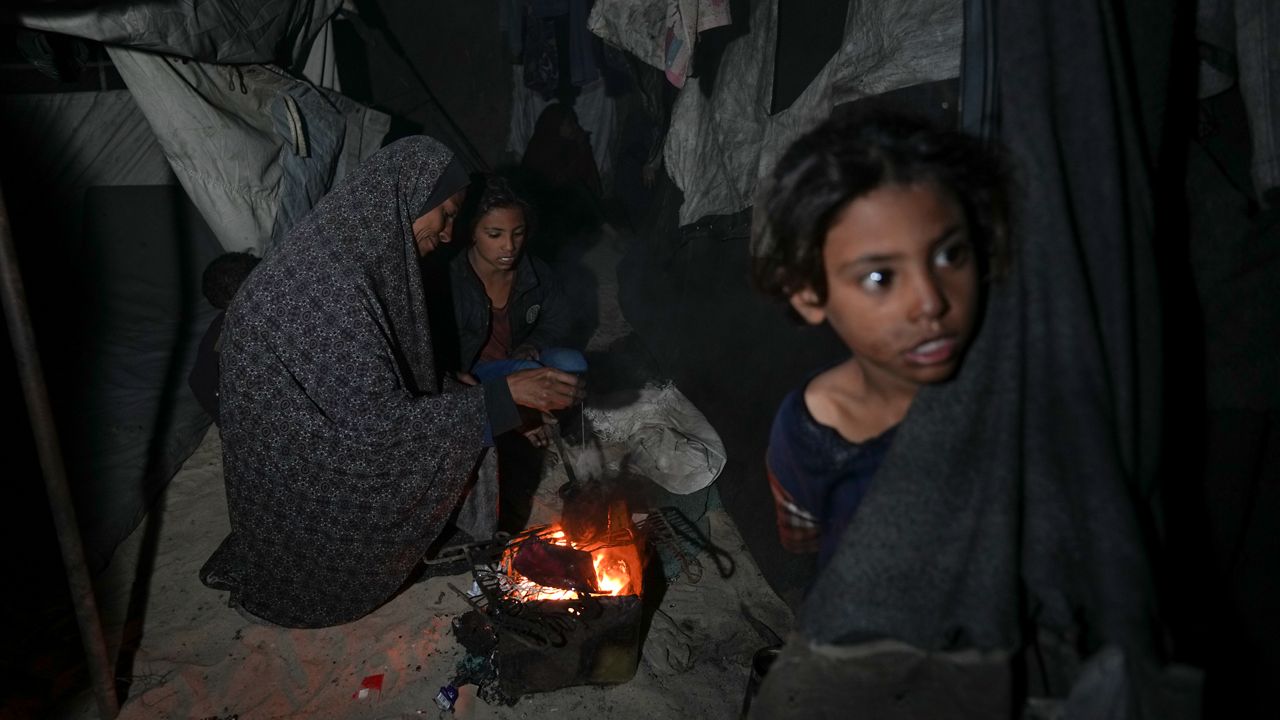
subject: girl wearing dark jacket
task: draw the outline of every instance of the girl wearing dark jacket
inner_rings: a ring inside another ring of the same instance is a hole
[[[577,374],[587,371],[586,361],[580,351],[559,346],[567,339],[571,324],[568,304],[551,269],[545,263],[522,252],[532,218],[532,208],[499,176],[486,176],[474,190],[480,194],[472,212],[471,245],[450,263],[450,283],[459,337],[461,367],[482,383],[521,370],[548,367]],[[529,437],[538,445],[546,439],[542,435]]]

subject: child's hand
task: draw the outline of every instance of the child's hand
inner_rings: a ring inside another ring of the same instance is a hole
[[[585,382],[578,376],[551,368],[539,368],[518,371],[507,376],[507,381],[513,401],[518,405],[546,412],[563,409],[582,401],[585,396]]]

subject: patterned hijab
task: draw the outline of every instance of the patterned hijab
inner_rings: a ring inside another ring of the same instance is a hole
[[[331,257],[317,258],[328,267],[352,266],[364,275],[390,319],[391,344],[401,351],[402,371],[414,380],[416,393],[432,393],[439,390],[432,359],[431,341],[417,251],[412,228],[414,221],[439,205],[467,185],[467,176],[448,148],[428,136],[412,136],[395,141],[366,160],[316,206],[312,213],[293,229],[286,240],[277,247],[276,252],[319,252]],[[293,247],[303,244],[313,246],[307,249]]]

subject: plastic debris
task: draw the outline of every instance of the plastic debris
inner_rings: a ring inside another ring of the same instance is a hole
[[[352,698],[360,700],[365,700],[375,691],[380,694],[383,686],[384,674],[378,674],[365,677],[361,682],[360,687],[357,692],[353,693]]]
[[[458,699],[459,691],[454,685],[451,684],[441,687],[435,698],[436,704],[443,710],[451,710]]]

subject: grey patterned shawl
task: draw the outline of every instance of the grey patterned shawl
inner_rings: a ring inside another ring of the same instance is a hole
[[[383,603],[399,589],[456,506],[480,448],[486,412],[480,387],[446,395],[439,394],[419,263],[412,236],[411,223],[428,209],[428,201],[452,157],[448,149],[427,137],[403,138],[372,156],[318,204],[246,281],[228,311],[222,354],[221,403],[225,474],[231,533],[200,572],[207,585],[230,590],[245,609],[278,625],[321,628],[358,619]]]

